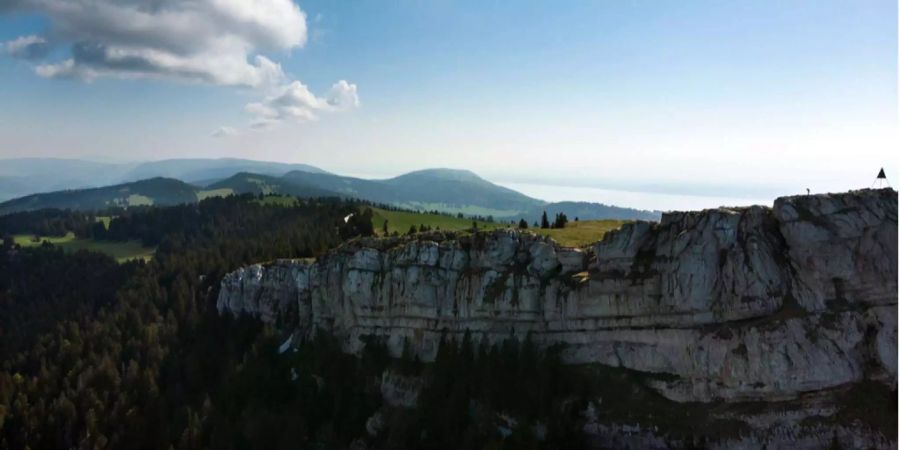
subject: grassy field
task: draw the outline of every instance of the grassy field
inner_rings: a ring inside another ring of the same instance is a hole
[[[234,193],[232,189],[228,188],[222,188],[220,189],[202,190],[197,193],[198,199],[201,201],[207,198],[214,197],[225,197]]]
[[[105,228],[108,229],[111,221],[114,218],[111,216],[97,216],[96,219],[98,222],[102,222],[103,223]]]
[[[47,241],[54,245],[60,245],[67,244],[75,240],[75,235],[70,231],[66,236],[60,237],[41,237],[40,240],[34,240],[35,236],[28,234],[13,235],[14,244],[15,243],[23,247],[37,246],[42,245],[43,241]]]
[[[377,234],[381,235],[384,220],[388,220],[388,230],[390,234],[396,231],[401,234],[405,234],[413,224],[417,227],[421,224],[447,231],[459,231],[472,229],[472,220],[440,215],[409,212],[391,211],[373,208],[373,224]],[[576,222],[569,222],[563,229],[551,229],[529,228],[528,231],[553,238],[562,246],[573,247],[582,247],[600,240],[606,232],[617,229],[628,221],[616,220],[588,220]],[[482,230],[487,230],[499,228],[507,228],[508,224],[498,223],[479,222],[478,227]]]
[[[141,259],[148,260],[152,258],[156,248],[143,247],[140,242],[136,241],[117,242],[109,241],[100,241],[89,239],[76,239],[73,233],[69,232],[65,237],[42,237],[39,241],[35,241],[33,235],[17,235],[13,236],[14,242],[24,247],[41,245],[43,241],[48,241],[54,245],[61,247],[64,251],[71,252],[83,249],[105,253],[115,258],[117,261],[122,262],[134,259]]]
[[[585,221],[571,222],[567,223],[565,228],[559,229],[551,229],[529,228],[533,232],[550,237],[557,241],[560,245],[570,247],[580,247],[588,245],[601,239],[606,232],[620,228],[627,221],[619,220],[583,220]]]
[[[439,228],[445,231],[454,231],[467,230],[472,228],[472,221],[471,219],[440,215],[398,211],[390,211],[377,208],[373,208],[373,224],[377,234],[383,235],[383,221],[388,220],[388,232],[392,233],[395,231],[401,234],[406,234],[409,230],[410,226],[416,226],[425,225],[435,229]],[[482,230],[508,227],[506,224],[482,222],[478,222],[478,227]]]
[[[128,206],[151,206],[155,203],[152,198],[143,195],[137,194],[132,194],[127,197],[125,204]]]

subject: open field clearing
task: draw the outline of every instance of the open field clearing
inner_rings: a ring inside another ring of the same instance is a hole
[[[143,247],[139,241],[126,241],[122,242],[87,239],[77,239],[70,231],[65,237],[42,237],[37,241],[33,235],[22,234],[13,236],[14,242],[24,247],[41,245],[45,240],[67,252],[72,252],[84,249],[108,254],[120,262],[136,259],[150,260],[156,251],[154,247]]]

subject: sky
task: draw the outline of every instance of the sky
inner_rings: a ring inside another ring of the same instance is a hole
[[[748,1],[617,1],[553,2],[461,1],[119,0],[0,0],[0,158],[36,156],[132,161],[187,157],[236,157],[311,164],[339,173],[382,178],[425,167],[467,168],[493,181],[521,186],[539,184],[705,196],[763,198],[806,190],[837,191],[869,186],[880,167],[897,180],[895,149],[900,149],[898,125],[897,2],[884,0]]]

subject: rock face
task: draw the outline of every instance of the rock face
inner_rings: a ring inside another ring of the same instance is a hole
[[[586,249],[562,249],[551,240],[525,232],[505,230],[461,236],[426,232],[411,238],[361,239],[349,242],[316,261],[285,260],[239,269],[222,279],[218,311],[258,316],[261,320],[296,326],[305,334],[321,329],[343,338],[347,352],[361,349],[364,336],[382,336],[397,356],[408,345],[426,360],[434,355],[442,333],[463,334],[467,329],[476,337],[496,341],[529,333],[540,344],[565,343],[565,361],[620,367],[648,374],[652,387],[671,400],[681,402],[781,400],[870,380],[897,388],[897,193],[889,189],[778,198],[773,208],[753,207],[664,214],[660,223],[629,223]]]

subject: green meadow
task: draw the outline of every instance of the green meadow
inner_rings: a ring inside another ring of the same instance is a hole
[[[198,200],[202,201],[202,200],[213,197],[224,197],[230,195],[234,193],[233,189],[227,188],[222,188],[218,189],[202,190],[197,193]]]
[[[61,248],[67,252],[73,252],[84,249],[108,254],[120,262],[136,259],[150,260],[155,252],[154,247],[143,247],[139,241],[129,241],[121,242],[86,239],[77,239],[71,231],[64,237],[41,237],[36,240],[34,235],[25,234],[13,236],[14,242],[23,247],[37,246],[46,241]]]
[[[566,224],[565,228],[555,229],[528,228],[529,230],[541,235],[549,236],[563,246],[570,247],[584,247],[602,239],[607,232],[618,229],[624,224],[628,222],[623,220],[586,220],[577,222],[571,221]]]
[[[401,234],[407,233],[412,225],[418,228],[421,225],[445,231],[457,231],[468,230],[472,228],[473,220],[466,218],[460,218],[453,216],[403,211],[393,211],[376,208],[372,208],[373,214],[373,224],[377,235],[383,235],[383,223],[387,220],[389,233],[397,232]],[[478,228],[482,230],[488,229],[505,228],[511,225],[500,223],[494,223],[478,221]]]
[[[471,230],[473,220],[466,218],[460,218],[453,216],[403,211],[391,211],[373,207],[373,224],[377,235],[383,235],[383,222],[387,220],[389,233],[397,232],[401,234],[407,233],[410,227],[424,225],[446,231],[464,231]],[[628,221],[618,220],[584,220],[586,221],[570,222],[563,229],[550,229],[530,228],[526,231],[550,237],[563,246],[570,247],[582,247],[593,243],[601,239],[609,231],[619,228]],[[494,223],[478,221],[479,230],[487,230],[514,227],[507,223]]]

